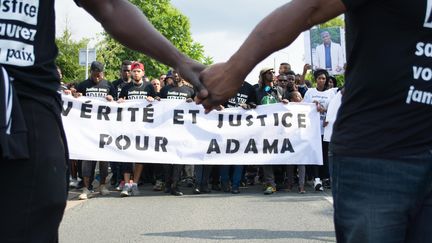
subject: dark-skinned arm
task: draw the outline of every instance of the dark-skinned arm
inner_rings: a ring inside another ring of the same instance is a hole
[[[242,82],[251,70],[261,61],[277,50],[284,48],[293,42],[299,34],[313,26],[331,19],[345,12],[345,7],[341,0],[294,0],[275,10],[260,22],[254,29],[236,53],[225,63],[221,63],[213,65],[206,69],[201,75],[201,79],[206,87],[211,92],[206,100],[197,100],[205,106],[207,111],[221,104],[234,95],[241,86]],[[282,24],[285,28],[279,28]]]
[[[207,92],[199,80],[199,74],[205,67],[205,66],[189,58],[179,51],[174,45],[155,29],[142,12],[135,6],[126,0],[81,0],[80,5],[97,20],[112,37],[129,48],[145,54],[173,68],[179,72],[181,76],[190,81],[199,92],[199,98],[206,98]]]

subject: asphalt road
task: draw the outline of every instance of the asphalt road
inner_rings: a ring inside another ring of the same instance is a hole
[[[150,185],[140,186],[141,196],[119,198],[119,192],[112,191],[110,195],[103,197],[95,194],[93,198],[82,202],[76,199],[78,192],[74,191],[70,192],[70,199],[60,229],[60,242],[66,243],[71,242],[93,243],[100,242],[198,242],[315,242],[336,242],[332,216],[333,212],[330,191],[322,192],[313,192],[311,187],[306,187],[307,193],[302,195],[295,192],[278,192],[272,195],[263,195],[260,185],[251,186],[242,190],[241,194],[236,195],[214,191],[210,194],[195,195],[191,194],[191,188],[183,187],[184,196],[177,197],[161,192],[153,192]]]

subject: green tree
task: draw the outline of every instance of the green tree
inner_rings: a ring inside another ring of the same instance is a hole
[[[144,12],[149,20],[155,27],[159,31],[181,51],[193,59],[206,64],[214,63],[211,57],[205,57],[203,46],[192,39],[190,31],[190,24],[189,20],[170,4],[170,0],[155,0],[153,1],[129,0]],[[167,72],[169,68],[153,59],[140,53],[131,50],[121,45],[110,36],[104,32],[103,39],[98,46],[99,60],[105,63],[106,68],[105,75],[109,81],[118,78],[120,65],[123,60],[131,60],[143,62],[145,66],[146,76],[151,77],[157,77],[161,74]],[[125,26],[125,28],[133,28],[133,22],[130,26]]]
[[[319,25],[320,28],[339,27],[345,28],[345,22],[342,16],[338,16],[338,17],[332,19],[324,23]]]
[[[83,39],[79,41],[72,41],[70,29],[66,28],[60,37],[56,39],[56,43],[59,50],[58,56],[56,60],[56,63],[62,70],[65,82],[79,81],[84,80],[85,76],[85,67],[79,65],[79,51],[81,48],[85,48],[87,43],[88,43],[89,39]]]

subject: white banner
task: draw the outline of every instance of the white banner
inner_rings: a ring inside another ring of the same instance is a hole
[[[183,164],[322,164],[322,154],[319,115],[314,105],[299,103],[263,105],[248,111],[241,108],[232,108],[221,111],[213,111],[205,115],[202,106],[175,100],[163,100],[150,103],[146,101],[129,101],[120,104],[99,99],[83,97],[77,98],[63,95],[63,121],[66,132],[71,159],[84,160]]]

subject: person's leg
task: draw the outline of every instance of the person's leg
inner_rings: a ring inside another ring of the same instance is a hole
[[[424,201],[419,203],[418,207],[414,211],[413,215],[410,219],[410,223],[409,225],[407,238],[405,242],[426,243],[431,242],[432,236],[432,225],[431,221],[432,217],[432,188],[430,180],[428,181],[430,182],[425,185],[429,185],[428,191],[428,195],[425,197]],[[428,177],[432,180],[432,174]]]
[[[413,158],[406,158],[398,160],[348,157],[331,155],[332,183],[332,190],[334,201],[334,219],[337,241],[342,242],[404,242],[408,231],[412,225],[410,214],[424,200],[426,189],[431,190],[432,166],[432,157],[430,154],[419,159]],[[428,240],[432,239],[432,231],[427,231]]]
[[[82,161],[82,168],[83,182],[84,186],[82,190],[82,194],[78,195],[80,200],[84,200],[88,199],[88,195],[90,194],[89,188],[90,184],[90,178],[92,173],[93,165],[94,164],[97,162],[93,161],[84,161],[86,160]]]
[[[121,163],[117,162],[110,162],[111,172],[112,172],[112,176],[110,180],[110,184],[113,186],[116,186],[114,185],[118,184],[121,173],[120,167]]]
[[[235,194],[240,192],[239,190],[242,177],[243,173],[243,165],[235,165],[232,167],[234,167],[232,183],[232,193],[234,193]]]
[[[304,184],[305,186],[306,172],[306,166],[304,165],[297,165],[298,170],[299,182],[299,193],[305,193]]]
[[[163,164],[155,164],[153,165],[154,171],[153,169],[155,180],[155,185],[153,186],[153,190],[156,191],[162,191],[164,188],[164,180],[165,182],[164,175]]]
[[[133,168],[133,167],[132,163],[127,163],[128,165],[123,166],[123,178],[124,182],[123,186],[121,185],[120,184],[118,188],[121,190],[120,195],[122,197],[126,197],[130,195],[131,193],[132,184],[130,183],[131,179],[131,175]]]
[[[177,196],[181,196],[184,194],[180,191],[179,187],[179,183],[181,179],[181,174],[184,168],[184,165],[174,164],[176,165],[173,165],[172,179],[171,190],[171,194]]]
[[[265,165],[261,168],[263,168],[264,176],[264,181],[265,189],[264,194],[271,194],[275,192],[276,192],[276,185],[274,179],[273,166],[271,165]]]
[[[13,185],[2,188],[2,197],[0,201],[0,242],[57,242],[58,230],[66,204],[67,196],[65,146],[61,138],[62,130],[59,112],[50,111],[46,107],[32,100],[20,99],[21,106],[28,131],[28,140],[30,159],[20,160],[8,160],[0,159],[0,179],[3,185]]]
[[[141,177],[142,171],[143,173],[144,164],[140,163],[135,163],[134,167],[133,176],[133,182],[137,184],[138,184]]]
[[[227,192],[231,191],[230,190],[229,183],[229,177],[230,165],[221,165],[217,167],[219,167],[219,171],[221,183],[221,187],[222,191]]]
[[[195,194],[199,194],[201,193],[201,189],[200,186],[202,181],[203,173],[203,165],[195,165],[194,171],[195,173],[195,188],[194,186],[193,193]]]
[[[211,185],[211,189],[217,191],[221,191],[221,185],[220,172],[219,165],[213,165],[215,166],[211,166],[211,171],[209,177]]]
[[[135,195],[139,195],[140,193],[138,188],[138,184],[142,173],[143,172],[144,164],[140,163],[135,163],[134,167],[133,176],[133,181],[131,189],[132,189],[132,194]]]
[[[208,186],[209,184],[210,175],[212,171],[212,165],[203,165],[203,169],[201,183],[200,182],[201,192],[207,193],[211,192],[211,191]],[[217,174],[219,174],[218,172]]]
[[[108,172],[109,162],[104,162],[100,161],[99,164],[100,182],[99,190],[102,195],[108,195],[109,193],[108,188],[107,190],[106,179],[108,176]]]
[[[287,165],[286,168],[287,185],[287,189],[290,190],[291,190],[293,185],[294,185],[294,179],[295,175],[294,171],[295,169],[295,165]]]

